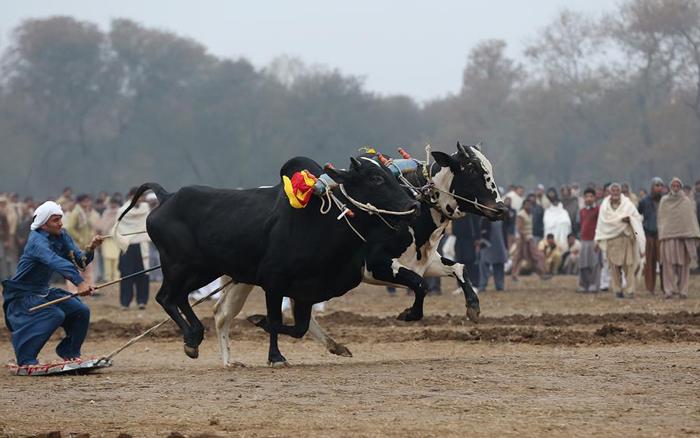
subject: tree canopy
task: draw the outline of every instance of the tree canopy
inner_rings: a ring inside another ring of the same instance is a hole
[[[535,34],[520,60],[509,58],[504,40],[484,40],[467,53],[460,92],[420,105],[407,96],[385,96],[367,91],[361,79],[332,69],[307,65],[302,60],[282,56],[266,66],[256,67],[247,60],[215,57],[196,41],[125,19],[114,19],[106,32],[91,23],[64,16],[27,20],[13,30],[10,47],[3,53],[0,74],[0,138],[4,158],[0,162],[0,189],[47,195],[65,184],[82,189],[122,190],[150,179],[172,189],[189,184],[242,187],[276,183],[279,166],[291,156],[307,155],[322,163],[328,160],[342,167],[360,146],[371,145],[392,154],[399,145],[420,156],[426,141],[439,149],[452,150],[456,142],[474,143],[484,141],[501,184],[516,182],[527,184],[621,180],[644,186],[652,175],[698,178],[700,165],[700,0],[627,0],[613,13],[601,18],[566,10]]]

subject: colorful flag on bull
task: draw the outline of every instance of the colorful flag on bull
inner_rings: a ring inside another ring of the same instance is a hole
[[[311,198],[317,178],[306,170],[293,173],[291,179],[284,174],[283,177],[284,190],[289,200],[291,206],[295,208],[303,208],[307,205]]]

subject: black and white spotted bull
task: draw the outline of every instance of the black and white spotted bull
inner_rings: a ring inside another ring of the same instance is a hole
[[[312,305],[346,293],[361,283],[364,264],[364,247],[372,241],[372,228],[382,227],[383,236],[394,231],[387,226],[397,227],[419,213],[420,204],[405,191],[389,170],[366,161],[352,158],[348,171],[329,168],[324,172],[339,185],[332,190],[340,203],[352,204],[353,216],[348,222],[339,219],[338,212],[321,213],[322,199],[313,195],[305,208],[292,208],[282,183],[272,187],[244,190],[229,190],[198,186],[185,187],[173,194],[167,193],[159,184],[147,183],[140,186],[120,220],[149,188],[155,193],[160,203],[147,217],[147,232],[160,253],[163,276],[163,283],[155,298],[183,332],[185,353],[192,358],[198,357],[198,347],[203,339],[204,328],[188,303],[188,294],[225,274],[241,283],[261,286],[265,292],[267,317],[254,321],[270,333],[269,364],[286,363],[277,346],[278,333],[302,338],[308,328]],[[290,160],[281,168],[280,175],[290,177],[303,169],[320,176],[325,170],[309,158],[298,157]],[[294,300],[294,326],[283,325],[281,307],[284,295]],[[396,215],[369,215],[370,205]],[[360,236],[367,236],[366,244]]]
[[[465,296],[468,318],[477,322],[480,311],[478,296],[471,284],[465,266],[440,256],[437,251],[438,245],[450,221],[462,218],[468,213],[478,214],[492,220],[502,220],[507,211],[501,199],[494,177],[492,165],[477,146],[463,146],[457,143],[457,152],[450,154],[436,151],[431,154],[435,161],[429,170],[431,182],[420,172],[407,175],[406,179],[421,201],[421,213],[406,226],[384,239],[377,238],[365,246],[365,267],[363,281],[367,283],[399,286],[412,289],[415,294],[414,304],[399,315],[398,319],[409,321],[420,320],[423,316],[423,303],[426,292],[425,277],[452,276],[456,278]],[[231,321],[241,310],[253,286],[249,284],[235,283],[228,286],[215,307],[215,319],[222,358],[225,365],[233,364],[230,360],[229,334]],[[329,337],[312,317],[308,331],[332,353],[344,356],[351,356],[349,350]],[[385,233],[382,228],[374,228],[372,232]]]

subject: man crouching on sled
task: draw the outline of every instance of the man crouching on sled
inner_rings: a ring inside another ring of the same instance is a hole
[[[56,348],[56,353],[64,360],[80,359],[82,346],[87,334],[90,316],[90,309],[76,297],[55,305],[31,313],[30,308],[70,294],[62,289],[48,287],[52,273],[57,272],[77,286],[79,295],[90,295],[94,287],[84,280],[80,274],[78,268],[82,269],[93,260],[94,251],[102,242],[103,238],[99,236],[94,237],[90,244],[82,251],[78,249],[72,239],[62,227],[63,210],[55,202],[47,201],[36,209],[27,243],[19,261],[15,276],[3,282],[3,306],[6,324],[12,335],[12,342],[18,366],[38,364],[37,356],[54,331],[59,327],[63,327],[66,335]]]

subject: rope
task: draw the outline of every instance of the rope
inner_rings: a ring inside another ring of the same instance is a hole
[[[455,198],[472,204],[479,209],[483,211],[484,209],[493,211],[494,212],[499,212],[499,210],[485,205],[480,203],[475,200],[470,200],[466,198],[460,196],[448,191],[443,190],[437,187],[433,186],[432,189],[449,195]]]
[[[471,200],[442,189],[436,187],[433,181],[430,169],[432,169],[432,164],[430,164],[430,159],[431,145],[427,144],[425,148],[426,154],[426,161],[423,165],[423,175],[429,183],[424,188],[440,192],[451,196],[454,198],[471,204],[481,211],[488,210],[498,213],[498,210],[480,203],[476,200]],[[441,214],[451,219],[455,219],[454,217],[446,212],[440,207],[439,210]],[[410,184],[404,177],[401,181],[405,181],[412,189],[418,189]],[[433,203],[432,198],[431,196],[431,203]]]
[[[109,361],[122,351],[139,341],[149,334],[153,332],[173,319],[167,318],[139,335],[131,339],[127,342],[107,355],[99,359],[98,363],[105,361]],[[201,298],[190,306],[194,307],[205,301],[226,287],[233,282],[233,278],[226,283],[213,291],[204,297]]]
[[[410,215],[414,213],[416,209],[412,209],[407,211],[394,211],[379,209],[371,204],[369,203],[362,203],[358,201],[353,198],[346,192],[343,184],[340,184],[339,187],[343,195],[354,205],[360,209],[367,212],[371,214],[383,214],[399,216]]]
[[[326,189],[323,195],[321,195],[321,202],[320,213],[324,215],[325,215],[329,212],[332,207],[332,204],[330,194],[330,190]]]
[[[331,193],[330,197],[336,205],[341,212],[341,214],[335,219],[339,220],[343,218],[351,229],[363,242],[367,242],[366,238],[354,227],[348,218],[347,215],[350,211],[348,207],[338,199],[335,195]]]

